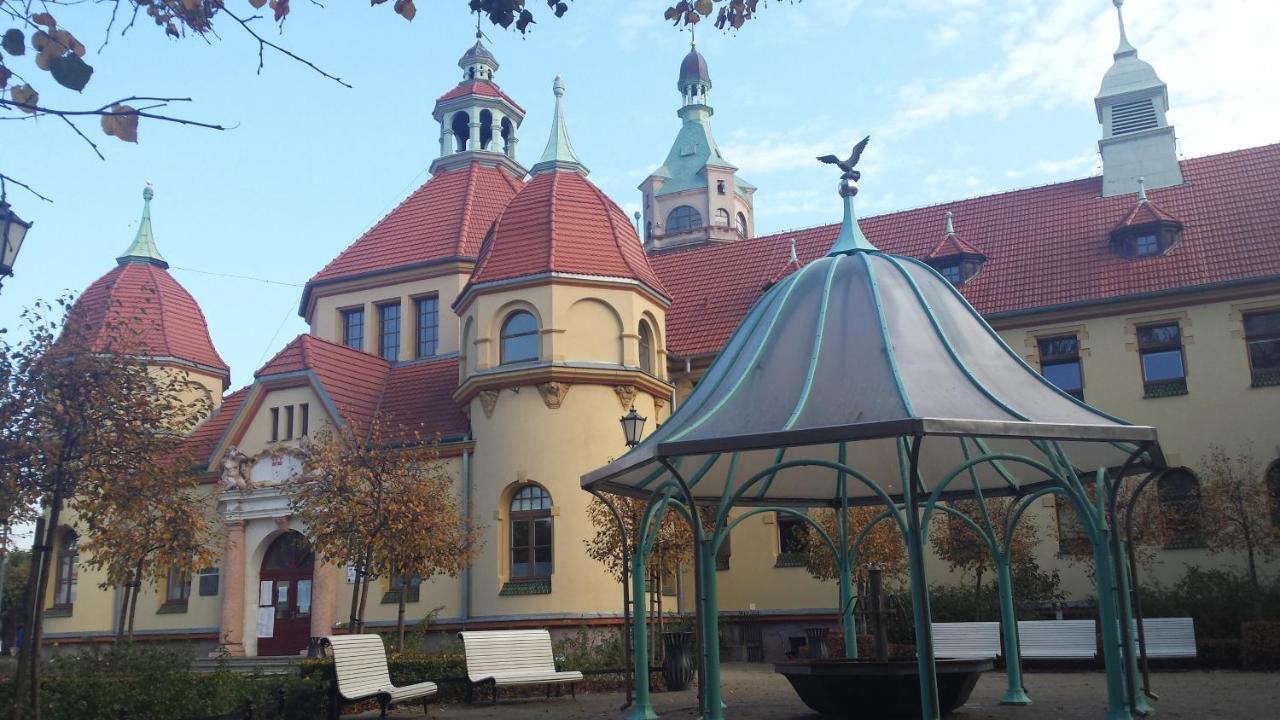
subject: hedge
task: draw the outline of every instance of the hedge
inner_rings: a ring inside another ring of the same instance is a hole
[[[1247,670],[1273,670],[1280,669],[1280,622],[1246,622],[1241,625],[1241,659],[1243,668]]]

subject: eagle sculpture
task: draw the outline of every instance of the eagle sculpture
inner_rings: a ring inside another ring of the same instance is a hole
[[[844,172],[840,179],[856,181],[860,180],[860,172],[854,169],[870,139],[868,135],[854,146],[848,159],[840,160],[836,155],[827,155],[816,158],[819,161],[826,164],[835,164]]]

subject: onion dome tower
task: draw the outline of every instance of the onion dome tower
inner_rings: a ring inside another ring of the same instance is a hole
[[[97,352],[119,352],[142,360],[151,366],[171,368],[187,372],[193,385],[214,404],[218,403],[230,380],[230,370],[213,345],[203,312],[191,294],[168,273],[168,264],[156,245],[149,208],[155,192],[149,185],[143,191],[143,213],[133,242],[117,260],[117,266],[89,286],[76,301],[67,318],[68,325],[80,328],[89,350]]]
[[[571,144],[563,111],[564,82],[554,81],[555,109],[550,136],[530,178],[493,223],[471,278],[452,307],[462,320],[461,382],[453,397],[468,411],[477,448],[472,465],[475,498],[497,498],[497,539],[487,544],[476,564],[475,615],[503,615],[569,607],[585,612],[606,611],[617,603],[607,583],[586,582],[602,578],[600,566],[576,551],[556,553],[553,559],[516,563],[508,551],[516,523],[506,521],[516,499],[533,497],[554,516],[555,547],[579,547],[590,531],[585,519],[589,499],[572,480],[595,464],[625,450],[617,421],[632,408],[658,423],[670,410],[671,385],[666,381],[664,345],[665,315],[670,301],[624,211],[586,178],[588,171]],[[576,452],[560,451],[568,440]]]
[[[1113,63],[1104,76],[1095,104],[1098,120],[1104,131],[1098,144],[1103,162],[1103,196],[1108,197],[1131,192],[1139,178],[1144,178],[1149,189],[1182,184],[1183,180],[1176,152],[1174,128],[1169,124],[1166,116],[1169,106],[1167,85],[1159,78],[1151,65],[1139,59],[1137,49],[1127,40],[1122,13],[1123,0],[1113,0],[1117,12],[1120,39]]]
[[[681,64],[677,85],[683,103],[677,113],[683,123],[664,163],[642,182],[644,234],[645,245],[650,251],[707,242],[728,242],[753,236],[754,221],[753,196],[756,188],[736,175],[737,168],[724,158],[712,135],[709,120],[714,113],[708,98],[712,84],[705,59],[693,43]]]

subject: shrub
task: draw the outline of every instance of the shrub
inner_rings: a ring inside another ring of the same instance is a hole
[[[1256,619],[1255,608],[1261,607],[1264,619],[1280,618],[1280,582],[1264,587],[1262,597],[1258,598],[1247,576],[1241,573],[1218,569],[1202,569],[1191,565],[1183,578],[1170,587],[1143,584],[1141,594],[1144,617],[1191,617],[1195,620],[1197,639],[1239,639],[1241,624]]]
[[[1280,669],[1280,622],[1248,622],[1241,625],[1240,653],[1243,668],[1247,670],[1269,670]]]
[[[1241,641],[1234,639],[1203,639],[1197,641],[1197,647],[1198,661],[1200,666],[1207,669],[1241,669]]]

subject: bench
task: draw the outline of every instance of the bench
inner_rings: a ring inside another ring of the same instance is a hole
[[[1022,659],[1092,659],[1097,655],[1096,626],[1095,620],[1050,620],[1048,621],[1018,621],[1018,629],[1020,654]]]
[[[1151,659],[1188,658],[1196,658],[1197,652],[1193,618],[1151,618],[1142,620],[1145,639],[1146,656]],[[1134,626],[1133,637],[1136,643],[1136,620]]]
[[[576,682],[583,680],[583,673],[575,671],[556,671],[550,636],[548,630],[505,630],[501,631],[463,631],[458,634],[464,645],[467,679],[466,698],[469,703],[474,699],[474,688],[487,685],[491,692],[492,702],[497,703],[498,687],[528,685],[546,685],[548,697],[552,686],[559,687],[568,682],[572,696],[576,697]]]
[[[327,636],[323,641],[330,647],[334,660],[337,695],[350,702],[377,697],[381,710],[381,718],[385,720],[388,706],[421,699],[425,716],[427,713],[427,699],[437,693],[437,685],[429,681],[401,687],[394,686],[390,679],[385,651],[381,636],[374,634]],[[330,711],[330,718],[336,718],[341,704],[338,696],[334,696]]]
[[[956,622],[954,623],[932,623],[934,652],[936,657],[958,659],[993,659],[1001,654],[999,622]]]

